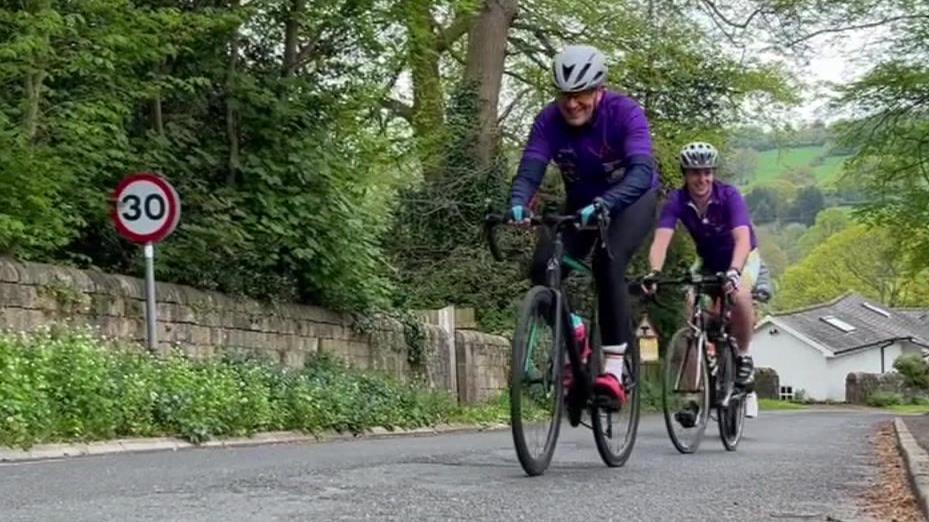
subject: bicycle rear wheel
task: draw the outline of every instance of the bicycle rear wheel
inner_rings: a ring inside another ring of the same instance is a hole
[[[548,287],[536,286],[527,293],[522,302],[512,350],[510,390],[511,428],[518,459],[525,472],[531,476],[541,475],[547,469],[553,455],[560,427],[563,404],[562,364],[564,357],[564,342],[555,339],[555,322],[557,318],[554,294]]]
[[[627,350],[623,359],[623,383],[626,393],[626,401],[618,411],[603,407],[593,400],[590,409],[592,429],[599,454],[606,465],[612,467],[622,466],[630,456],[636,439],[640,410],[640,354],[637,340]],[[596,338],[596,344],[593,348],[592,365],[592,375],[599,375],[603,370],[602,344]]]
[[[729,451],[735,451],[742,437],[746,410],[745,393],[735,389],[736,361],[734,351],[731,346],[725,346],[722,355],[719,360],[718,396],[721,400],[728,394],[730,398],[725,407],[720,403],[717,407],[717,416],[720,437],[725,448]]]
[[[682,328],[675,333],[667,349],[662,365],[662,405],[666,427],[672,443],[680,453],[694,453],[700,445],[708,420],[710,405],[710,387],[709,368],[704,349],[705,336],[695,336],[690,328]]]

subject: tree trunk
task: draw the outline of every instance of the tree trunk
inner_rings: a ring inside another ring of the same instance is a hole
[[[655,77],[653,73],[656,59],[655,51],[658,32],[657,23],[655,16],[655,0],[648,0],[648,10],[647,19],[650,26],[649,32],[650,36],[648,45],[647,60],[647,76],[648,80],[645,83],[645,92],[643,96],[642,103],[643,110],[648,113],[651,108],[653,96],[653,89],[651,83],[651,79]]]
[[[24,133],[28,141],[33,141],[37,133],[38,125],[38,118],[41,100],[41,91],[43,82],[46,75],[45,70],[41,70],[27,72],[25,79],[25,104],[23,116],[23,125]]]
[[[440,42],[433,29],[433,21],[430,9],[433,2],[429,0],[409,0],[407,4],[406,23],[410,36],[409,58],[411,69],[413,88],[412,124],[416,138],[419,158],[422,165],[425,179],[433,179],[439,172],[439,167],[437,143],[444,127],[444,93],[439,68],[440,53],[439,48]]]
[[[27,71],[24,82],[23,132],[29,142],[33,141],[37,134],[43,82],[47,75],[43,58],[33,54],[32,70]],[[50,7],[50,0],[30,0],[25,3],[25,10],[33,16]],[[47,35],[43,35],[43,42],[47,48],[38,52],[46,51],[49,44]]]
[[[305,4],[305,0],[291,0],[290,10],[285,24],[284,55],[282,67],[282,75],[285,77],[291,76],[296,69],[298,55],[298,41],[300,26],[300,20],[304,10]]]
[[[499,141],[498,116],[498,105],[503,75],[509,29],[518,11],[518,0],[486,0],[479,15],[469,31],[468,46],[464,79],[466,86],[475,89],[478,101],[478,126],[476,139],[478,167],[482,169],[489,168],[492,164],[496,155]]]
[[[160,93],[157,93],[152,103],[152,122],[155,130],[159,136],[164,136],[164,130],[162,106],[162,99]]]
[[[226,183],[231,186],[236,183],[240,166],[240,153],[239,116],[236,106],[237,102],[234,93],[239,51],[239,37],[237,27],[230,41],[229,61],[226,73],[225,84],[226,128],[229,147]],[[240,6],[237,0],[230,4],[234,10]]]

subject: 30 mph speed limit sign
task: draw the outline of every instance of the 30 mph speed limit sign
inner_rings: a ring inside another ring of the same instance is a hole
[[[114,194],[115,204],[113,208],[112,218],[119,233],[128,240],[142,244],[152,244],[160,242],[176,228],[180,215],[180,200],[175,190],[163,177],[150,173],[138,173],[127,176],[120,182]]]

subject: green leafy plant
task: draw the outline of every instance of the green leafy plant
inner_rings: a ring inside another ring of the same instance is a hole
[[[929,390],[929,361],[917,354],[901,355],[894,361],[893,366],[904,378],[905,385],[916,389]]]
[[[352,370],[339,360],[323,355],[309,359],[303,369],[285,369],[261,358],[236,355],[208,360],[191,360],[178,349],[161,358],[132,345],[120,345],[100,339],[88,331],[48,330],[34,334],[0,334],[0,445],[27,447],[38,442],[62,440],[92,440],[126,436],[176,435],[198,442],[221,436],[244,435],[266,430],[293,429],[316,433],[329,430],[359,433],[376,426],[390,428],[410,428],[444,422],[461,411],[448,394],[424,390],[413,383],[404,383],[382,375]]]

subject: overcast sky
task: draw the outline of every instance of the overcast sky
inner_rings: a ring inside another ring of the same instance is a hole
[[[811,121],[818,118],[828,122],[839,116],[825,107],[834,91],[828,84],[845,84],[861,77],[871,66],[871,51],[877,51],[882,42],[882,30],[869,29],[846,33],[839,38],[819,38],[814,41],[818,46],[817,52],[812,56],[808,65],[796,64],[795,69],[803,80],[810,86],[804,94],[805,101],[797,113],[802,120]]]

